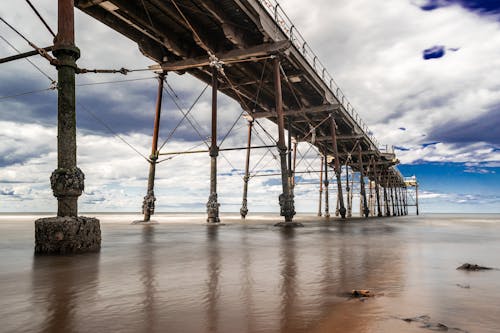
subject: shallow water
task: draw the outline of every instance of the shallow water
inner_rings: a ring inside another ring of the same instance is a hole
[[[421,322],[406,322],[400,319],[428,315],[427,323],[448,325],[450,332],[500,332],[500,270],[477,272],[459,271],[455,268],[466,262],[500,268],[500,215],[436,215],[357,220],[348,223],[326,222],[315,217],[298,217],[306,226],[292,231],[272,227],[279,217],[263,214],[243,225],[235,216],[225,216],[226,225],[215,228],[204,225],[204,215],[173,214],[156,216],[161,223],[153,226],[129,225],[140,216],[100,215],[104,246],[100,254],[59,257],[34,257],[33,249],[34,216],[0,216],[0,332],[347,332],[432,332]],[[361,301],[346,296],[353,289],[369,289],[378,296]]]

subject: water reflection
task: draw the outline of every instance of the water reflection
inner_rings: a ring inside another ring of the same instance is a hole
[[[142,231],[142,238],[140,254],[141,262],[141,272],[140,279],[143,285],[144,293],[144,298],[142,303],[144,314],[144,320],[142,321],[144,325],[144,332],[153,332],[156,325],[156,320],[157,316],[155,312],[155,296],[157,292],[156,277],[155,271],[154,269],[156,260],[154,251],[155,241],[155,231],[154,226],[144,225]]]
[[[244,232],[241,237],[242,251],[242,258],[240,272],[241,289],[240,290],[240,298],[245,307],[246,332],[255,332],[255,327],[254,323],[256,319],[255,317],[254,302],[254,290],[253,283],[254,285],[254,280],[252,276],[252,268],[251,245],[248,238],[248,232]]]
[[[127,332],[162,332],[167,329],[176,332],[322,332],[341,331],[346,333],[370,331],[371,323],[367,310],[377,313],[377,300],[364,303],[351,300],[346,296],[351,289],[374,288],[377,293],[389,290],[394,296],[404,283],[403,265],[406,245],[395,237],[396,230],[373,224],[331,224],[305,227],[301,229],[275,229],[262,225],[246,226],[242,225],[222,227],[159,225],[115,231],[114,248],[104,248],[100,256],[96,254],[73,257],[35,257],[31,284],[33,301],[42,321],[39,332],[72,332],[94,330],[105,330]]]
[[[50,333],[55,332],[77,332],[77,324],[80,319],[80,309],[91,305],[96,300],[99,271],[99,254],[94,253],[86,255],[57,257],[43,256],[35,256],[33,260],[32,288],[33,292],[33,300],[37,312],[41,312],[43,320],[38,331]]]
[[[295,228],[285,228],[279,232],[281,236],[280,243],[280,263],[281,271],[280,275],[281,279],[281,284],[280,288],[281,296],[281,313],[280,328],[281,332],[291,332],[295,326],[295,311],[297,295],[296,286],[296,278],[297,274],[296,259],[295,232]]]
[[[204,297],[204,301],[206,309],[206,332],[218,332],[218,321],[219,317],[218,302],[220,294],[219,285],[219,280],[221,268],[219,244],[218,240],[219,226],[207,226],[207,236],[206,251],[208,259],[207,266],[206,294]]]

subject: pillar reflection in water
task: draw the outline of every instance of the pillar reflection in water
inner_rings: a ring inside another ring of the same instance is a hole
[[[221,267],[220,263],[221,259],[219,247],[218,232],[218,226],[209,226],[207,229],[207,237],[206,248],[208,261],[207,266],[206,294],[203,299],[206,311],[206,323],[205,327],[207,332],[217,332],[218,328],[219,314],[218,303],[220,295],[219,278],[220,280]]]
[[[152,225],[144,225],[142,231],[142,241],[140,254],[142,267],[141,271],[140,280],[144,288],[144,297],[141,305],[143,306],[144,318],[143,323],[145,332],[153,332],[155,327],[156,318],[155,303],[155,295],[157,292],[157,283],[154,269],[155,265],[155,255],[154,250],[155,242],[154,238],[155,234],[155,227]]]
[[[78,256],[78,260],[74,260],[74,256],[51,257],[35,256],[33,261],[32,286],[35,308],[39,311],[44,312],[44,320],[37,332],[63,332],[68,333],[84,330],[84,324],[79,321],[79,312],[89,312],[97,297],[97,289],[99,269],[99,252],[90,254]]]
[[[295,322],[295,304],[297,300],[296,280],[297,272],[296,259],[295,228],[285,228],[281,230],[280,249],[281,282],[280,290],[282,302],[281,305],[281,317],[280,326],[281,332],[289,332],[297,326]]]
[[[251,244],[248,239],[248,232],[244,232],[242,235],[242,241],[241,241],[243,253],[241,264],[241,270],[240,274],[241,288],[240,294],[241,294],[242,301],[246,306],[246,320],[247,332],[255,332],[256,330],[254,323],[255,322],[254,309],[255,306],[253,297],[254,289],[254,281],[252,275],[252,260],[251,256],[250,251]]]

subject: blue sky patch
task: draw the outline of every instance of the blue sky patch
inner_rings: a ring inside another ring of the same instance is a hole
[[[496,0],[429,0],[421,2],[418,5],[421,9],[427,11],[431,11],[439,8],[446,7],[452,5],[459,5],[471,11],[477,12],[481,14],[500,14],[500,1]]]
[[[440,58],[444,56],[445,54],[445,47],[443,46],[438,46],[438,45],[424,50],[423,53],[423,59],[426,60]]]

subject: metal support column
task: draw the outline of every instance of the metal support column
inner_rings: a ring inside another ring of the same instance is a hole
[[[369,210],[367,204],[367,200],[366,195],[364,178],[363,174],[364,172],[363,167],[362,152],[362,148],[360,143],[358,146],[358,165],[360,173],[360,184],[361,190],[360,188],[362,199],[363,197],[363,212],[366,219],[369,215]]]
[[[382,217],[382,213],[380,201],[379,184],[380,177],[379,177],[376,164],[375,159],[373,159],[373,167],[375,178],[375,190],[376,196],[377,214],[378,217]]]
[[[208,201],[206,205],[207,209],[207,223],[216,223],[220,222],[219,213],[219,206],[217,194],[217,159],[219,152],[219,148],[217,145],[217,103],[218,81],[218,70],[217,66],[212,66],[212,106],[211,139],[211,145],[209,149],[209,154],[211,158],[210,189],[210,193]]]
[[[58,81],[57,87],[58,91],[58,131],[57,135],[58,161],[58,167],[52,174],[50,179],[52,190],[58,201],[58,207],[57,216],[63,216],[78,217],[77,201],[84,188],[84,173],[77,167],[76,146],[76,115],[75,72],[77,67],[76,61],[80,56],[80,50],[75,46],[74,31],[74,15],[73,0],[58,0],[58,31],[55,41],[55,45],[53,53],[57,59]]]
[[[394,183],[391,177],[390,182],[390,193],[392,208],[392,216],[396,216],[397,214],[395,209],[394,192]]]
[[[328,189],[329,183],[328,170],[327,155],[325,150],[325,158],[324,169],[325,177],[324,181],[325,195],[325,217],[329,218],[330,217],[329,208],[329,187]]]
[[[395,199],[396,209],[397,216],[401,216],[401,212],[400,205],[399,196],[398,192],[399,186],[395,184],[394,191],[395,195]]]
[[[321,156],[321,160],[320,177],[320,181],[319,196],[318,209],[318,213],[317,215],[321,217],[322,215],[322,202],[323,184],[323,172],[324,158],[325,157]]]
[[[277,56],[274,60],[274,83],[275,89],[276,109],[278,121],[278,140],[277,145],[279,150],[283,193],[279,196],[280,210],[280,215],[285,217],[285,224],[288,222],[292,222],[293,216],[295,215],[294,202],[294,197],[289,185],[289,170],[287,170],[287,150],[284,133],[285,129],[282,94],[282,90],[280,70],[280,60]]]
[[[418,183],[416,183],[416,198],[415,196],[416,204],[416,214],[418,217],[419,213],[419,208],[418,193]]]
[[[58,71],[57,94],[57,168],[50,176],[51,189],[58,202],[57,217],[42,218],[35,220],[35,246],[34,253],[39,254],[51,254],[60,255],[100,251],[101,239],[100,223],[98,219],[78,216],[78,198],[84,190],[84,173],[77,167],[76,110],[75,75],[77,68],[76,61],[80,56],[80,51],[75,45],[74,22],[74,0],[57,0],[58,32],[54,40],[53,54],[57,59],[55,63]]]
[[[156,199],[154,194],[155,172],[157,162],[158,158],[158,150],[157,148],[158,142],[160,121],[163,91],[164,82],[165,74],[161,73],[158,79],[159,80],[158,87],[156,104],[154,125],[153,134],[151,154],[149,163],[150,163],[148,179],[147,193],[143,200],[142,211],[144,215],[144,222],[149,222],[151,217],[154,213],[155,207],[155,203]]]
[[[387,188],[388,184],[386,179],[385,184],[383,187],[384,205],[384,210],[385,216],[390,216],[390,210],[388,198]]]
[[[402,186],[399,186],[399,200],[400,204],[401,216],[404,216],[404,203],[402,195]]]
[[[344,205],[341,180],[341,170],[337,144],[336,125],[333,113],[331,115],[331,130],[332,142],[334,157],[334,171],[336,175],[337,183],[337,195],[339,202],[339,211],[342,218],[345,219],[346,217],[346,209]]]
[[[347,205],[347,216],[348,218],[352,217],[352,194],[351,192],[352,190],[349,183],[349,166],[347,161],[345,165],[346,173],[346,185]]]
[[[251,149],[252,131],[254,120],[252,119],[248,121],[248,134],[247,145],[246,156],[245,169],[244,184],[243,193],[242,206],[240,210],[240,214],[243,219],[245,218],[248,212],[247,197],[248,191],[249,173],[250,157]]]

